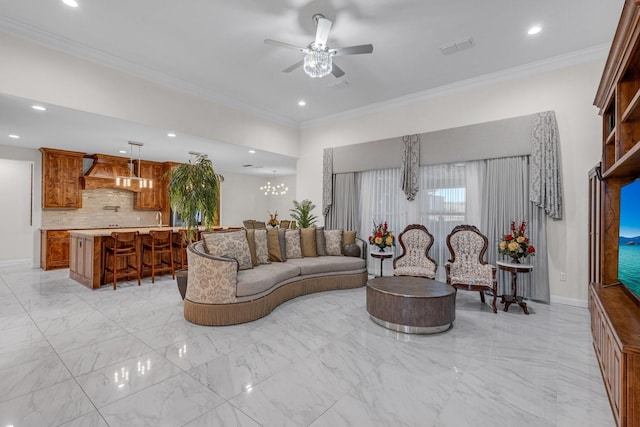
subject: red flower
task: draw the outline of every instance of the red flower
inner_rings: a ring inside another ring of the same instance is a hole
[[[529,246],[528,248],[528,252],[531,253],[535,253],[535,248],[533,246]]]
[[[508,241],[509,241],[513,240],[513,236],[510,234],[506,236],[505,235],[505,240]]]
[[[382,237],[382,232],[378,231],[377,233],[376,231],[376,237]]]
[[[384,231],[386,232],[388,228],[387,222],[385,220],[383,227]]]
[[[515,221],[512,221],[510,227],[510,228],[512,232],[512,234],[515,234]]]

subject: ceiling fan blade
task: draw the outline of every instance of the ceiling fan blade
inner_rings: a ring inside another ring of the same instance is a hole
[[[281,71],[287,73],[288,73],[302,66],[304,62],[303,60],[300,61]]]
[[[330,30],[332,25],[331,21],[323,17],[317,17],[317,28],[315,42],[315,46],[320,48],[324,48],[326,46]]]
[[[367,44],[365,45],[360,45],[341,48],[331,49],[329,52],[334,54],[334,56],[354,55],[359,54],[369,54],[373,52],[373,44]]]
[[[286,48],[300,51],[305,53],[309,50],[305,47],[302,47],[288,43],[284,42],[282,42],[270,39],[265,39],[264,42],[266,44],[274,45],[274,46]]]
[[[335,78],[339,78],[346,74],[345,73],[339,66],[337,66],[334,62],[332,65],[332,74],[333,74]]]

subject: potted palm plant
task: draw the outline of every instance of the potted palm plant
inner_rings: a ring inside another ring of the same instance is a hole
[[[295,220],[296,220],[300,228],[308,228],[312,226],[317,221],[317,216],[311,214],[311,212],[316,206],[310,200],[306,199],[301,202],[293,200],[294,208],[290,210],[291,214],[290,216]]]
[[[168,179],[168,190],[169,202],[173,210],[181,216],[186,230],[183,236],[188,245],[196,240],[200,220],[203,228],[208,231],[212,230],[218,216],[219,208],[220,185],[225,178],[216,172],[210,159],[206,155],[200,154],[194,160],[180,165],[168,171],[163,178]],[[179,290],[183,300],[186,294],[187,282],[186,270],[178,270],[176,274]]]

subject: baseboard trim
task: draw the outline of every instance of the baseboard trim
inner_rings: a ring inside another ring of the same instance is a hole
[[[550,300],[552,304],[559,304],[566,305],[583,308],[588,308],[588,301],[581,299],[569,298],[557,296],[551,296]]]

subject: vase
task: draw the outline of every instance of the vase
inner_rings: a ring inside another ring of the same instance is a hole
[[[379,251],[380,253],[384,253],[385,251],[385,247],[379,247]]]
[[[522,257],[518,256],[514,256],[510,258],[512,258],[512,263],[516,264],[520,264],[520,258]]]

